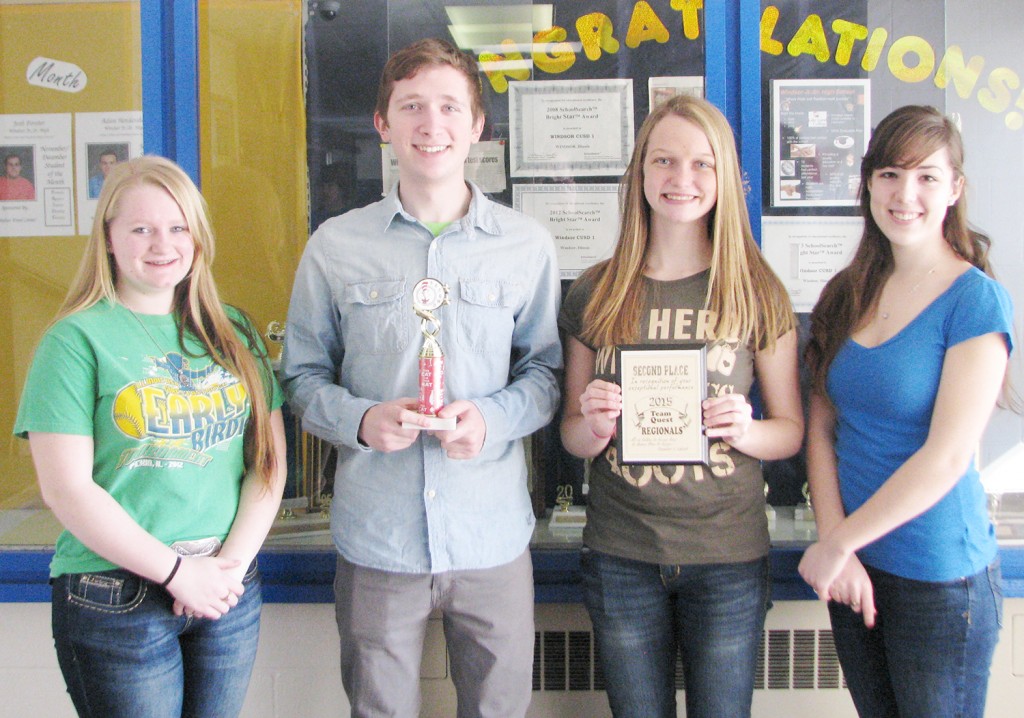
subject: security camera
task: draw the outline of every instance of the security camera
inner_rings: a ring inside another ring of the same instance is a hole
[[[327,21],[333,20],[338,14],[341,8],[341,2],[338,0],[322,0],[319,4],[319,13],[322,18]]]

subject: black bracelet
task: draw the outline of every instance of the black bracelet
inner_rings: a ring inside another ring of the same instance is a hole
[[[182,562],[182,557],[178,555],[174,566],[167,577],[160,585],[161,588],[166,588],[172,580],[176,574]]]

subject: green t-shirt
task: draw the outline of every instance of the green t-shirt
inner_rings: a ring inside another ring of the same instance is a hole
[[[187,336],[182,352],[173,315],[137,315],[122,306],[103,302],[64,318],[47,331],[36,350],[19,407],[13,433],[24,438],[31,432],[84,435],[94,438],[93,479],[115,499],[141,527],[167,545],[177,541],[226,536],[236,515],[243,472],[243,435],[250,413],[249,398],[238,379],[203,354],[202,344]],[[108,570],[115,567],[64,530],[58,539],[50,575]],[[263,374],[271,410],[283,402],[280,388],[268,366]],[[238,319],[240,314],[228,307],[229,316]]]
[[[769,540],[760,462],[719,440],[711,440],[709,465],[623,465],[618,462],[615,442],[592,461],[583,543],[598,551],[643,562],[671,565],[752,561],[768,554]],[[681,280],[663,282],[644,278],[647,300],[642,312],[638,344],[654,345],[687,342],[707,343],[708,396],[735,393],[748,396],[754,377],[754,358],[750,344],[715,337],[716,316],[704,307],[710,273],[706,271]],[[581,341],[583,314],[594,287],[586,276],[573,284],[562,306],[559,324],[561,331]],[[616,382],[613,347],[595,348],[595,378]]]

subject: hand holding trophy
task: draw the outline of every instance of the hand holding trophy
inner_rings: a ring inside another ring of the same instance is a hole
[[[416,314],[421,320],[420,329],[423,336],[423,344],[419,353],[419,372],[418,413],[429,420],[427,425],[403,423],[403,427],[408,428],[436,430],[453,430],[456,425],[456,417],[441,418],[436,415],[445,405],[444,386],[444,356],[438,338],[442,325],[432,311],[450,303],[448,287],[435,279],[425,278],[418,282],[413,291],[413,308]]]

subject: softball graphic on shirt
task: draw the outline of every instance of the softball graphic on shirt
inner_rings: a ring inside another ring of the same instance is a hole
[[[112,407],[112,420],[121,433],[140,442],[140,447],[126,450],[122,455],[120,465],[129,465],[143,458],[171,459],[202,465],[210,461],[207,449],[243,434],[249,411],[248,396],[238,379],[217,364],[210,364],[198,370],[191,369],[188,358],[176,353],[169,353],[163,357],[151,357],[150,377],[126,385],[117,392]]]

